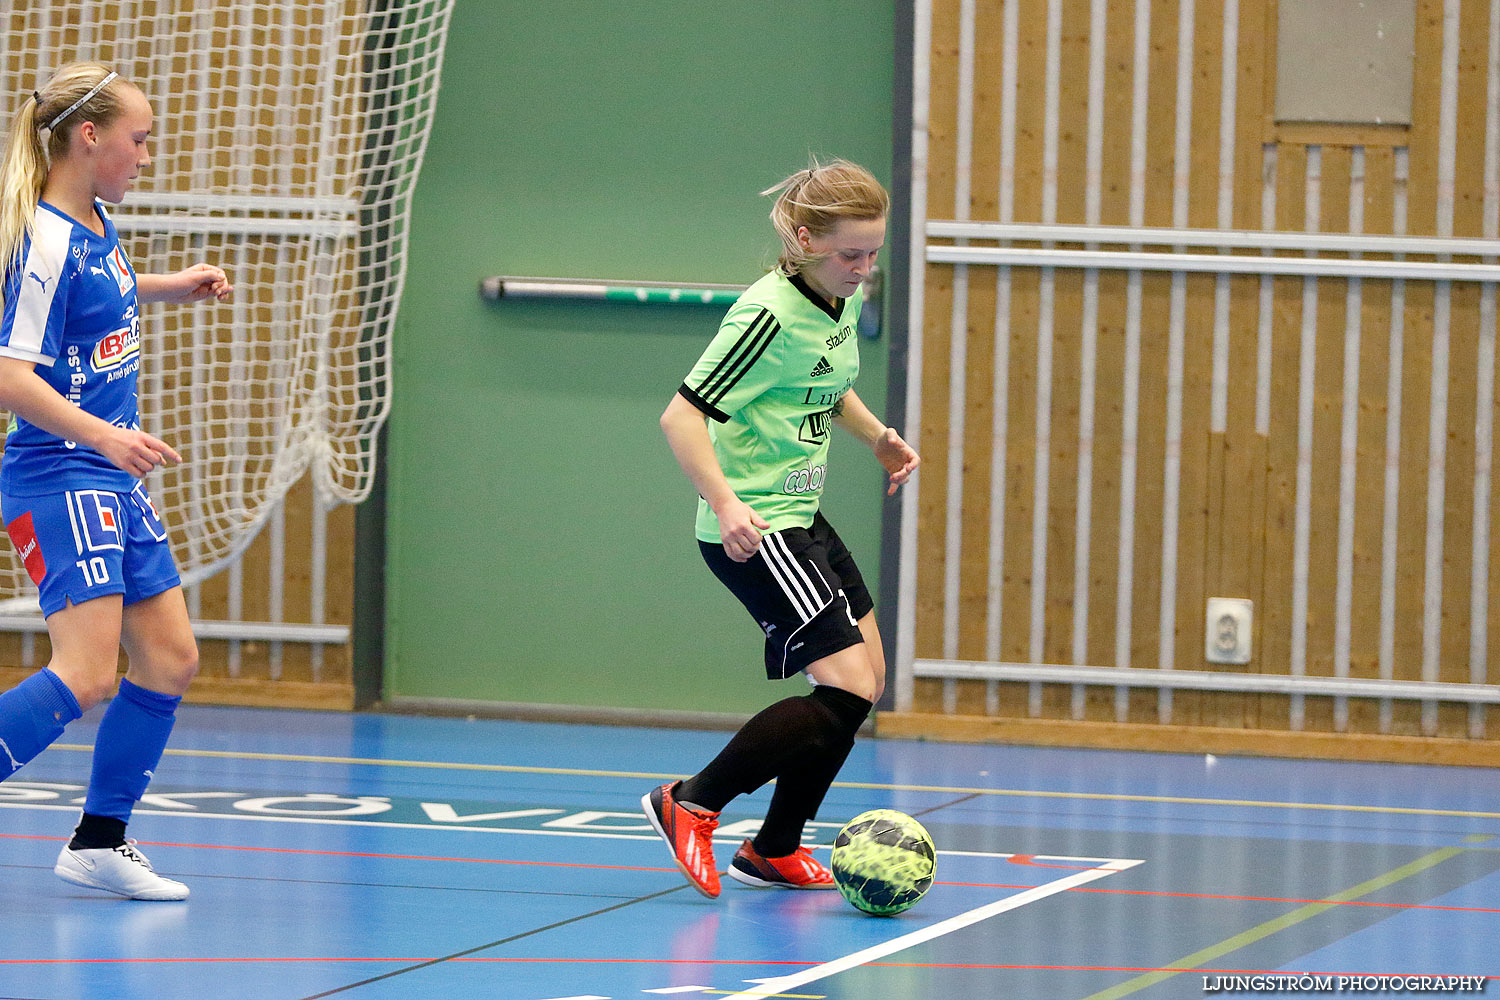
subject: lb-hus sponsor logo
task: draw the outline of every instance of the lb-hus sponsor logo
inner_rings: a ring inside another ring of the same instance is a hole
[[[132,362],[137,360],[139,352],[139,325],[134,319],[129,327],[119,329],[107,334],[97,342],[91,357],[91,364],[95,372],[110,372],[129,367]]]

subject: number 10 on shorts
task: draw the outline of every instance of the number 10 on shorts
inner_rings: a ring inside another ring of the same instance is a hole
[[[75,564],[80,570],[86,586],[90,587],[110,583],[109,568],[104,558],[95,556],[89,559],[76,560]]]

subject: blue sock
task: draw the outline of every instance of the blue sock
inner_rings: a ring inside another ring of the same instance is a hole
[[[117,694],[106,710],[97,731],[91,777],[84,809],[87,814],[128,821],[134,805],[145,792],[162,755],[175,721],[175,711],[182,698],[152,692],[122,678]]]
[[[52,743],[62,732],[66,724],[80,717],[81,711],[74,695],[50,669],[44,668],[0,696],[0,778],[8,777]]]

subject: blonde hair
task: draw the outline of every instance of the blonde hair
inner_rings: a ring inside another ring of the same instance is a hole
[[[770,218],[783,246],[777,268],[788,277],[829,256],[810,253],[802,247],[797,234],[805,226],[813,237],[828,236],[843,219],[866,220],[885,218],[889,211],[889,195],[869,170],[841,158],[823,165],[813,158],[808,169],[801,170],[762,192],[762,196],[776,195]]]
[[[0,274],[18,264],[25,237],[33,232],[35,213],[51,161],[66,155],[72,136],[79,124],[89,120],[102,127],[117,118],[124,110],[123,88],[131,85],[118,75],[81,105],[68,112],[112,73],[109,67],[93,62],[70,63],[57,71],[40,90],[27,97],[12,118],[0,164]],[[40,135],[55,122],[45,148]]]

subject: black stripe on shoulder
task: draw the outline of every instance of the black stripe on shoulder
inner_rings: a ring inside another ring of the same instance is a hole
[[[769,314],[768,310],[762,308],[756,316],[748,325],[740,337],[715,367],[702,381],[699,388],[705,388],[712,384],[724,371],[748,339],[752,338],[757,327]]]
[[[712,418],[720,423],[725,423],[730,419],[729,415],[724,413],[714,406],[706,401],[685,383],[676,391],[684,398],[707,416]]]
[[[761,339],[766,337],[768,328],[779,328],[773,315],[763,307],[744,332],[725,354],[716,367],[699,385],[699,391],[705,399],[718,400],[742,377],[747,368],[746,359],[752,355],[756,357],[765,349]]]
[[[706,400],[717,405],[754,366],[770,345],[782,328],[770,312],[764,312],[735,346],[735,350],[731,354],[731,364],[714,380],[705,382],[699,389]]]

